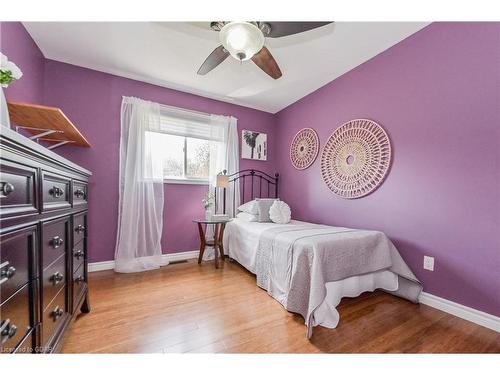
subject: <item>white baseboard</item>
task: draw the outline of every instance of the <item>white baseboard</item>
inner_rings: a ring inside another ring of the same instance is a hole
[[[163,254],[162,257],[165,261],[165,264],[168,264],[168,262],[174,262],[197,258],[200,251],[196,250],[192,250],[194,251],[189,251],[174,253]],[[89,263],[88,266],[88,272],[94,272],[114,269],[114,263],[113,259],[112,261],[108,261]]]
[[[199,254],[199,250],[194,250],[190,251],[180,252],[177,253],[163,254],[163,258],[169,262],[175,262],[182,261],[190,259],[197,258]]]
[[[450,314],[480,325],[500,333],[500,317],[495,316],[469,307],[457,303],[425,292],[422,292],[419,299],[419,302]]]
[[[114,269],[114,261],[102,261],[100,262],[88,263],[88,272],[94,272],[107,270]]]

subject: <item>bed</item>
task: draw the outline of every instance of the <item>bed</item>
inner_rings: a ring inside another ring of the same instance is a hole
[[[230,258],[235,260],[249,271],[256,275],[257,285],[265,290],[289,311],[303,315],[307,329],[307,338],[311,337],[315,326],[319,325],[329,328],[335,328],[339,323],[340,317],[336,308],[342,297],[355,297],[364,292],[380,289],[416,303],[422,288],[421,284],[406,264],[393,244],[383,232],[375,231],[336,227],[293,220],[287,224],[249,222],[239,218],[234,218],[224,226],[223,247]],[[246,181],[239,178],[242,173],[234,174],[230,182],[240,181],[243,192]],[[274,180],[266,174],[270,182],[276,182],[275,197],[278,196],[278,175]],[[252,171],[252,185],[258,171]],[[245,201],[244,193],[241,200]],[[255,197],[252,191],[250,197]]]

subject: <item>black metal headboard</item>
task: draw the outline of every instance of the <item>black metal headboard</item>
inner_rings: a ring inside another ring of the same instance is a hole
[[[239,183],[240,185],[240,203],[242,204],[256,198],[279,198],[279,174],[275,173],[274,177],[262,171],[251,169],[245,169],[232,174],[228,175],[228,185]],[[226,188],[222,188],[223,196],[223,213],[226,214]],[[235,193],[236,189],[232,189],[233,191],[232,197],[228,197],[233,201],[233,217],[236,213],[235,203],[236,197]],[[215,205],[217,208],[218,193],[220,192],[220,188],[215,188]],[[226,175],[226,171],[222,171],[219,175]]]

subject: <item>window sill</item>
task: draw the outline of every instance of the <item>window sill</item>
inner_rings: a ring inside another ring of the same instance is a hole
[[[164,184],[177,184],[196,185],[209,185],[209,181],[208,180],[188,179],[165,179],[163,180]]]

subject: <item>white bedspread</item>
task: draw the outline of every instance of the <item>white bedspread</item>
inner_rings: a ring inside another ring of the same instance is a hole
[[[324,300],[314,312],[313,325],[319,325],[329,328],[335,328],[339,322],[339,315],[336,308],[342,297],[355,297],[366,291],[373,291],[377,289],[383,289],[389,291],[394,291],[398,289],[398,275],[388,270],[380,270],[374,272],[326,283],[327,294]],[[252,273],[256,274],[256,266],[257,254],[262,233],[271,228],[289,228],[295,226],[307,225],[308,223],[293,220],[288,224],[284,224],[249,222],[239,219],[233,219],[225,228],[223,242],[226,253]],[[270,288],[269,293],[284,306],[290,271],[285,265],[290,264],[285,260],[274,259],[269,282]],[[281,253],[284,257],[286,253]]]

